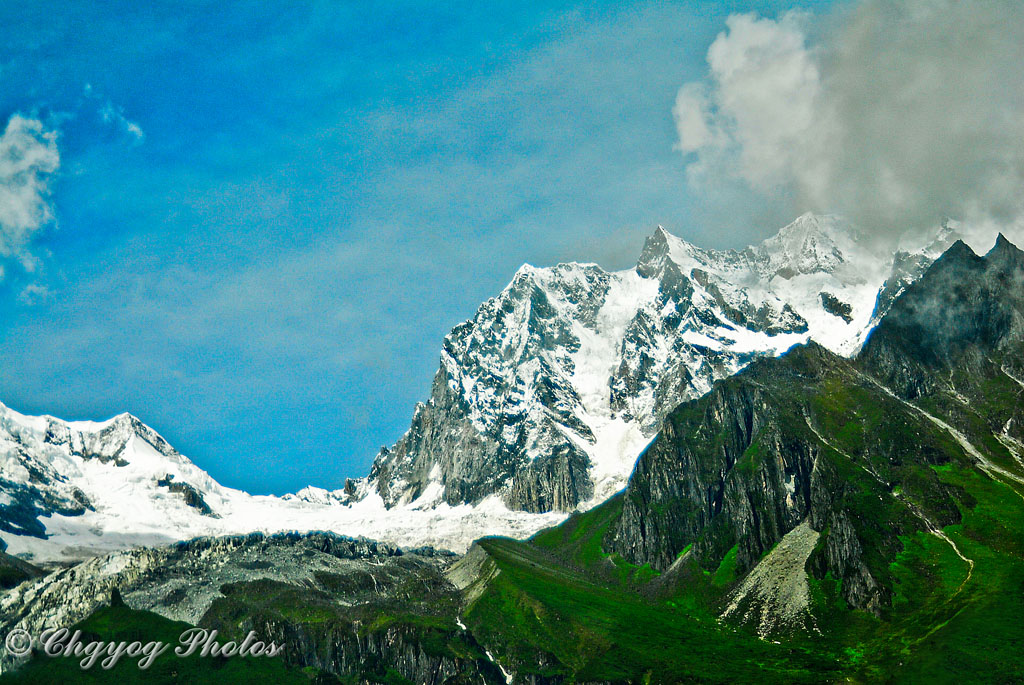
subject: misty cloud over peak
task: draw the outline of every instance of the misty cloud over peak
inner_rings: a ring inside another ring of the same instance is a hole
[[[918,0],[902,3],[867,0],[824,17],[793,11],[773,19],[750,14],[733,15],[707,52],[708,76],[702,81],[685,84],[679,91],[673,111],[679,138],[677,147],[687,156],[689,182],[697,189],[748,188],[762,200],[794,215],[807,211],[841,213],[877,236],[894,238],[905,231],[935,226],[948,215],[972,224],[1012,226],[1024,213],[1024,81],[1019,70],[1024,61],[1024,5],[1010,1],[962,3],[951,0]]]

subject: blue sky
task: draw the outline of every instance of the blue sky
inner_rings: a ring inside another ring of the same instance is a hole
[[[680,86],[706,73],[705,53],[731,12],[756,11],[771,18],[793,3],[655,3],[640,5],[509,3],[262,3],[33,3],[0,6],[0,127],[18,113],[56,132],[60,163],[47,199],[56,220],[40,228],[23,254],[4,257],[0,294],[0,401],[20,411],[80,420],[131,410],[224,484],[262,493],[292,491],[308,484],[337,488],[347,476],[363,476],[379,446],[393,442],[407,427],[414,403],[427,397],[443,336],[507,283],[518,265],[580,260],[620,269],[634,264],[644,238],[658,222],[704,246],[741,246],[777,227],[779,215],[723,229],[688,185],[670,108]]]

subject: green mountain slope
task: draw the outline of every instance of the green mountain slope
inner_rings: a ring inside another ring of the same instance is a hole
[[[488,539],[479,543],[476,583],[466,583],[468,622],[483,644],[504,655],[507,668],[563,676],[570,680],[763,681],[772,679],[1012,682],[1024,677],[1024,448],[1021,444],[1024,346],[1024,255],[1003,238],[984,258],[958,243],[897,301],[856,360],[843,359],[814,344],[793,349],[781,358],[758,361],[699,400],[678,407],[639,461],[624,494],[523,544]]]

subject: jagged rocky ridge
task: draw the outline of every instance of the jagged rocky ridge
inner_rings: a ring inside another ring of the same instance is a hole
[[[1002,237],[984,258],[958,241],[897,299],[854,359],[845,359],[812,342],[774,360],[759,360],[700,399],[680,406],[666,418],[662,431],[638,461],[623,497],[622,513],[604,542],[629,561],[669,572],[684,553],[713,569],[728,558],[738,576],[757,569],[769,551],[800,525],[821,536],[794,563],[818,579],[839,579],[843,599],[851,606],[883,614],[891,604],[894,589],[890,566],[903,546],[900,537],[920,530],[943,536],[942,528],[959,523],[962,510],[973,507],[971,496],[942,481],[934,467],[966,466],[1019,489],[1024,482],[1024,444],[1021,361],[1024,357],[1024,254]]]
[[[567,510],[595,504],[622,487],[637,455],[658,429],[665,415],[679,403],[705,394],[716,380],[732,375],[754,359],[774,355],[811,338],[840,355],[852,354],[893,301],[955,238],[955,226],[948,222],[928,246],[885,256],[859,237],[857,230],[836,217],[805,215],[760,245],[737,252],[699,249],[659,228],[647,240],[635,269],[610,273],[593,264],[564,264],[544,269],[523,266],[506,289],[446,337],[429,401],[417,406],[408,432],[394,446],[380,450],[367,481],[349,481],[346,495],[356,498],[367,492],[377,492],[389,508],[408,502],[470,504],[497,493],[510,508],[531,511]]]
[[[104,422],[67,422],[51,417],[26,417],[0,404],[0,549],[35,563],[68,563],[118,549],[158,545],[198,536],[227,535],[256,531],[331,530],[375,537],[394,544],[412,546],[427,544],[462,549],[481,534],[496,533],[522,536],[558,521],[558,515],[515,515],[499,504],[428,509],[386,510],[379,498],[369,497],[354,505],[325,490],[309,488],[300,493],[281,497],[257,496],[222,486],[138,419],[126,413]]]
[[[27,417],[0,406],[0,546],[11,544],[11,553],[40,561],[69,560],[135,545],[153,545],[196,536],[260,531],[331,529],[405,544],[428,543],[461,550],[482,533],[526,535],[561,518],[566,511],[593,506],[623,486],[635,459],[676,403],[706,393],[713,383],[760,357],[772,356],[809,337],[844,355],[854,350],[891,302],[952,239],[954,227],[946,226],[931,246],[883,257],[859,242],[856,230],[837,218],[806,215],[758,246],[739,252],[702,250],[659,229],[646,241],[636,269],[609,273],[595,265],[563,264],[547,269],[521,268],[510,285],[446,338],[430,401],[418,406],[409,433],[375,459],[370,477],[334,491],[311,487],[283,498],[257,497],[221,486],[135,417],[125,414],[104,422],[66,422],[50,417]]]
[[[0,408],[0,436],[5,448],[0,453],[3,460],[0,472],[0,530],[17,535],[43,536],[45,528],[38,518],[44,512],[76,517],[96,508],[91,499],[82,489],[76,477],[78,469],[69,467],[72,460],[84,467],[93,460],[104,466],[127,467],[126,453],[137,438],[170,463],[184,464],[183,459],[165,440],[131,415],[124,414],[102,424],[65,422],[49,417],[42,417],[33,421],[18,421],[19,417],[5,408]],[[201,511],[206,504],[193,488],[192,505]],[[40,459],[37,455],[40,450],[52,458]]]
[[[1024,605],[1018,592],[1024,575],[1024,446],[1021,423],[1024,418],[1024,254],[1002,236],[983,258],[959,241],[898,297],[857,356],[846,359],[815,343],[798,346],[779,358],[756,360],[743,371],[669,413],[662,430],[639,459],[626,490],[601,505],[527,541],[482,539],[447,574],[466,596],[465,620],[479,640],[525,683],[539,673],[560,673],[567,679],[599,679],[595,673],[637,680],[726,682],[780,679],[773,658],[739,652],[712,673],[680,656],[676,663],[630,648],[639,636],[651,642],[679,628],[673,617],[700,622],[700,605],[710,608],[727,624],[741,624],[793,655],[812,645],[833,665],[782,665],[782,682],[931,681],[955,674],[966,682],[1014,680],[1024,667],[1018,648]],[[706,639],[719,646],[732,636],[709,628]],[[639,594],[653,613],[647,616],[631,604]],[[736,662],[748,665],[738,676],[724,671]]]

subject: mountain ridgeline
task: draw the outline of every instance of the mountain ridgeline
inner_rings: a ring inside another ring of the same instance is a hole
[[[393,446],[378,453],[368,479],[349,482],[345,492],[354,499],[376,492],[387,506],[475,503],[494,495],[510,508],[534,512],[592,507],[622,487],[638,455],[676,404],[705,394],[716,380],[730,376],[756,358],[777,355],[797,342],[815,339],[839,355],[854,353],[889,305],[955,238],[955,228],[947,223],[929,245],[891,255],[881,254],[850,225],[837,217],[805,215],[762,244],[739,251],[702,250],[658,228],[646,241],[635,269],[610,273],[593,264],[565,264],[543,269],[524,266],[501,294],[483,304],[474,317],[447,335],[429,401],[417,406],[408,432]]]
[[[774,356],[811,338],[838,355],[852,355],[892,303],[956,237],[956,226],[947,222],[928,243],[895,254],[881,252],[839,217],[804,215],[758,245],[740,251],[699,249],[659,228],[647,238],[635,268],[612,273],[592,264],[562,264],[549,268],[522,267],[506,288],[446,337],[429,400],[417,406],[408,432],[376,457],[369,476],[332,491],[311,487],[283,497],[257,497],[222,486],[145,424],[127,413],[102,422],[67,422],[49,416],[29,417],[0,406],[0,548],[35,563],[64,562],[140,545],[155,545],[201,536],[301,530],[332,530],[402,545],[429,544],[462,552],[483,534],[529,535],[575,511],[594,507],[624,487],[637,458],[678,403],[698,397],[754,360]]]
[[[526,540],[482,537],[463,556],[319,534],[206,538],[162,548],[123,551],[39,578],[40,570],[20,563],[14,582],[25,579],[0,601],[0,628],[37,627],[54,620],[92,626],[105,615],[104,597],[120,586],[133,623],[173,619],[239,637],[254,629],[288,645],[283,664],[319,682],[526,683],[1019,682],[1024,669],[1024,358],[1024,254],[1002,236],[984,257],[957,241],[935,261],[916,279],[892,273],[868,310],[852,310],[877,322],[852,358],[792,331],[796,345],[780,356],[753,354],[742,371],[709,384],[708,392],[668,408],[621,491]],[[698,293],[689,277],[668,288],[663,271],[651,295],[666,309],[673,297]],[[444,417],[428,406],[420,409],[422,436],[473,442],[444,432]],[[57,662],[33,659],[12,682],[53,681]],[[799,326],[798,309],[779,306],[771,325]],[[606,308],[579,298],[577,313],[585,319]],[[525,412],[523,420],[536,429],[551,415]],[[487,312],[497,321],[510,314],[498,299]],[[574,375],[573,391],[583,400],[589,387]],[[584,349],[585,325],[567,327]],[[454,454],[450,469],[466,463]],[[528,335],[521,345],[542,344]]]

